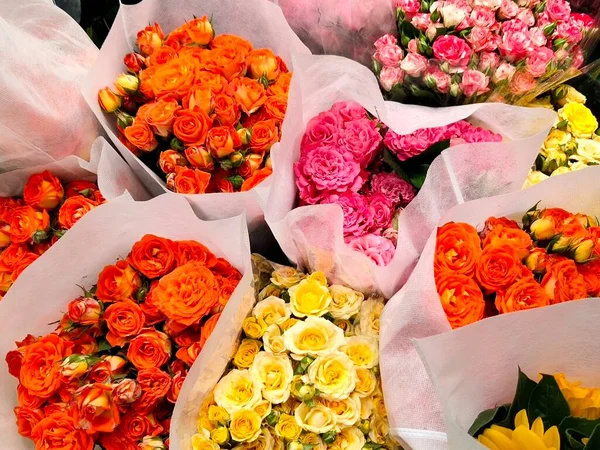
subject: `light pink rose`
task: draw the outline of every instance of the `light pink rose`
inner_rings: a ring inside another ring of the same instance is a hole
[[[438,29],[444,28],[444,25],[441,23],[432,23],[427,29],[425,33],[427,37],[430,41],[433,41],[436,37],[438,33]]]
[[[490,27],[496,22],[495,13],[491,9],[483,7],[475,7],[471,13],[471,21],[474,26],[486,27]]]
[[[541,47],[545,46],[547,42],[547,38],[542,28],[536,27],[534,27],[529,30],[529,37],[533,45],[537,47]]]
[[[489,77],[477,70],[468,70],[463,71],[463,76],[461,81],[459,85],[462,91],[465,96],[470,97],[474,95],[479,95],[489,91],[488,85],[489,83]]]
[[[447,73],[443,72],[437,68],[430,68],[425,76],[425,81],[430,87],[435,89],[439,92],[444,94],[449,92],[451,81],[451,77]]]
[[[503,0],[470,0],[469,2],[470,4],[473,8],[478,7],[483,7],[488,8],[495,11],[496,10],[501,7],[502,1]]]
[[[527,8],[522,8],[524,9],[520,10],[515,19],[524,23],[529,27],[531,27],[536,23],[535,18],[531,10]]]
[[[397,45],[398,41],[396,37],[391,34],[388,33],[381,37],[376,41],[374,45],[377,50],[389,45]]]
[[[418,13],[413,16],[411,20],[411,24],[415,26],[418,29],[422,31],[426,31],[428,27],[432,24],[431,17],[432,16],[428,13]]]
[[[484,52],[480,54],[480,58],[478,68],[482,71],[488,71],[486,70],[494,71],[499,64],[500,60],[497,53],[491,52]]]
[[[527,31],[517,31],[515,32],[511,31],[509,32],[505,32],[499,45],[500,52],[508,61],[518,61],[524,57],[532,50],[533,46]]]
[[[545,12],[547,13],[551,20],[556,21],[565,21],[569,19],[570,14],[571,10],[570,6],[568,2],[564,0],[548,0],[546,6]]]
[[[373,159],[379,146],[383,139],[376,126],[376,121],[363,118],[364,119],[354,120],[346,123],[343,128],[339,132],[339,147],[350,152],[359,163],[363,169],[367,167]]]
[[[573,57],[573,61],[572,63],[575,68],[579,68],[583,65],[584,59],[583,53],[581,49],[582,48],[575,48],[572,52]]]
[[[470,44],[473,51],[477,53],[483,50],[483,49],[487,49],[489,41],[492,39],[492,35],[490,29],[486,27],[474,26],[466,39]]]
[[[547,12],[544,11],[544,12],[538,15],[537,18],[536,26],[541,28],[545,28],[547,26],[552,26],[556,23],[549,16]]]
[[[494,73],[492,80],[495,84],[499,83],[501,81],[506,79],[510,79],[516,71],[516,67],[506,62],[502,62],[498,67]]]
[[[502,33],[507,34],[505,33],[524,32],[528,30],[527,25],[522,22],[518,20],[512,20],[501,22],[501,27]]]
[[[333,145],[337,142],[338,134],[338,130],[340,126],[337,116],[329,111],[321,113],[309,121],[302,139],[302,151],[305,152],[312,148]]]
[[[403,71],[410,76],[415,77],[419,77],[426,69],[428,60],[424,56],[414,53],[409,53],[405,57],[400,66]]]
[[[419,12],[421,7],[421,2],[418,0],[395,0],[395,6],[403,11],[406,17],[410,19],[414,14]]]
[[[387,239],[392,243],[395,248],[397,244],[398,232],[395,228],[392,227],[387,229],[382,232],[382,236]],[[398,211],[398,213],[400,213],[402,209],[401,207]]]
[[[529,8],[529,7],[531,4],[531,0],[516,0],[518,6],[522,8]]]
[[[415,38],[409,41],[407,46],[409,54],[410,53],[419,53],[418,48],[418,44],[419,40]]]
[[[330,112],[336,115],[340,120],[343,123],[367,118],[367,114],[365,110],[359,103],[352,101],[341,101],[337,102],[331,107]]]
[[[384,67],[381,71],[379,75],[379,81],[383,89],[388,92],[392,90],[394,86],[403,82],[404,72],[401,68],[397,67]]]
[[[344,237],[360,236],[366,233],[373,228],[374,213],[374,209],[369,203],[365,197],[356,193],[348,193],[339,195],[332,195],[322,200],[322,204],[338,204],[342,209],[344,217]]]
[[[433,44],[433,51],[435,58],[447,62],[454,67],[463,68],[467,66],[472,54],[472,50],[465,40],[453,35],[444,35],[437,38]]]
[[[500,8],[498,12],[498,16],[502,19],[511,19],[515,17],[519,11],[518,5],[512,0],[503,0]]]
[[[512,93],[518,95],[523,94],[535,88],[536,84],[535,78],[532,75],[525,71],[517,71],[513,76],[510,83],[510,88]]]
[[[546,71],[548,63],[552,60],[554,56],[554,52],[550,49],[546,47],[535,47],[531,52],[527,58],[526,63],[526,70],[534,77],[541,77]]]
[[[385,237],[374,234],[368,234],[363,236],[351,239],[347,242],[350,248],[366,255],[378,266],[386,266],[393,258],[395,251],[395,247],[393,243]]]
[[[374,58],[380,62],[381,62],[384,67],[398,67],[403,57],[403,53],[402,49],[398,46],[394,44],[390,44],[381,48],[375,53]]]
[[[390,173],[382,172],[383,173],[374,174],[371,179],[371,192],[374,194],[379,194],[384,196],[392,205],[394,207],[401,205],[405,206],[413,200],[415,196],[415,189],[411,184],[394,173]]]
[[[568,50],[564,48],[560,48],[562,49],[557,50],[554,55],[556,61],[561,62],[565,61],[570,55]]]
[[[445,2],[441,7],[437,9],[442,18],[443,23],[445,27],[456,27],[466,18],[468,13],[463,9],[451,3]]]
[[[570,19],[570,20],[564,22],[560,22],[557,27],[556,32],[557,37],[566,39],[569,44],[576,44],[580,42],[583,38],[582,27],[582,23],[577,20]]]
[[[393,206],[383,194],[371,194],[366,200],[369,205],[373,210],[373,224],[369,232],[379,233],[392,225],[393,213]]]

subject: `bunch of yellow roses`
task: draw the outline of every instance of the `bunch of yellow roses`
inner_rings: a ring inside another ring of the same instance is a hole
[[[378,367],[379,361],[378,345],[380,317],[385,300],[378,296],[366,297],[361,293],[341,285],[329,285],[323,273],[317,272],[307,275],[288,267],[278,266],[271,274],[269,282],[258,294],[258,301],[243,325],[243,335],[226,371],[201,406],[198,421],[198,433],[192,436],[192,450],[218,450],[222,448],[241,450],[327,450],[354,450],[398,447],[390,437]]]

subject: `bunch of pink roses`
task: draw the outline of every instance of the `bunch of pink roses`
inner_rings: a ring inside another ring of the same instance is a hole
[[[489,100],[516,104],[526,95],[531,98],[562,80],[561,74],[568,68],[581,66],[584,60],[584,52],[595,25],[594,18],[586,14],[572,13],[569,2],[565,0],[396,0],[400,40],[388,33],[375,42],[374,67],[382,87],[391,99],[404,100],[407,96],[418,103],[444,104],[462,104]]]

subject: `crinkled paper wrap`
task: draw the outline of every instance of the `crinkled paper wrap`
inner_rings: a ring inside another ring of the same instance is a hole
[[[2,67],[0,71],[0,172],[49,163],[73,154],[88,160],[91,144],[101,131],[99,124],[80,93],[81,83],[95,60],[98,50],[81,27],[66,13],[54,5],[51,0],[7,0],[0,3],[0,59]]]
[[[87,214],[34,264],[24,271],[0,304],[0,354],[3,360],[6,353],[15,347],[14,341],[23,339],[27,334],[40,335],[52,332],[56,325],[49,325],[59,319],[70,301],[82,294],[77,284],[88,287],[93,285],[104,266],[114,263],[117,259],[126,257],[134,243],[148,233],[176,240],[195,240],[205,245],[219,257],[223,257],[243,273],[243,277],[234,292],[224,313],[233,309],[239,304],[243,295],[250,287],[252,276],[247,228],[244,216],[209,222],[199,220],[183,197],[165,195],[146,202],[133,202],[129,196],[124,196],[91,211]],[[31,450],[34,444],[18,435],[12,409],[17,403],[16,389],[18,381],[9,374],[6,363],[0,364],[0,430],[5,448],[13,450]],[[228,324],[222,319],[214,330],[216,334]],[[197,362],[189,374],[198,374]],[[178,428],[177,420],[173,420],[171,428]],[[193,381],[189,375],[184,388]]]
[[[112,86],[117,76],[124,71],[123,57],[134,49],[137,32],[152,23],[158,22],[166,34],[194,17],[209,16],[217,34],[235,34],[249,40],[255,48],[269,47],[288,64],[291,70],[292,52],[310,53],[288,25],[279,7],[266,0],[168,0],[144,0],[136,5],[121,5],[113,26],[82,88],[83,95],[113,143],[152,194],[159,195],[167,191],[164,181],[134,155],[119,141],[115,116],[102,113],[97,100],[98,90],[106,86]],[[270,178],[248,192],[185,195],[199,217],[208,220],[227,218],[245,213],[251,232],[264,224],[263,212],[258,199],[267,195],[270,188]]]
[[[266,202],[265,217],[278,242],[289,259],[311,269],[324,271],[332,282],[350,286],[362,292],[380,291],[388,298],[396,292],[407,279],[429,236],[444,213],[453,206],[467,201],[520,189],[556,117],[555,113],[549,110],[514,107],[501,104],[483,104],[444,108],[430,108],[384,101],[375,78],[369,69],[353,61],[335,56],[314,56],[296,55],[294,59],[295,74],[292,80],[287,113],[283,126],[283,136],[279,148],[272,150],[274,172],[270,196]],[[327,111],[335,102],[343,100],[357,102],[399,134],[407,134],[421,128],[446,125],[467,118],[473,123],[504,135],[504,142],[465,144],[446,149],[431,165],[424,186],[416,197],[400,215],[397,251],[387,267],[378,267],[366,256],[350,249],[343,241],[343,215],[339,205],[314,205],[295,208],[297,193],[293,166],[300,156],[300,143],[308,122],[322,111]]]
[[[391,430],[414,450],[442,450],[447,448],[442,410],[433,385],[412,341],[446,332],[451,330],[435,287],[433,264],[437,229],[429,237],[418,263],[408,281],[398,293],[390,299],[382,314],[381,321],[380,360],[385,399],[388,410]],[[520,221],[525,212],[538,202],[540,208],[551,207],[563,208],[574,213],[580,212],[600,217],[600,203],[597,199],[600,194],[600,167],[590,167],[580,171],[551,178],[524,191],[518,191],[495,197],[476,200],[456,206],[447,212],[436,225],[441,225],[450,221],[469,223],[480,230],[489,216],[501,217],[505,216]],[[482,364],[477,372],[470,372],[488,383],[482,369],[492,362],[499,351],[505,352],[507,348],[515,349],[506,343],[511,333],[507,331],[502,339],[498,339],[495,346],[484,348],[485,356],[479,357],[472,355],[465,349],[461,360],[454,361],[459,366],[463,360],[471,364]],[[484,319],[480,324],[467,326],[482,330],[495,320],[509,321],[513,318],[501,317],[493,319]],[[579,334],[581,322],[571,322],[569,329],[572,335]],[[516,366],[506,368],[512,375],[506,383],[516,382]],[[518,344],[525,347],[518,352],[529,351],[529,342],[525,340]],[[475,337],[472,346],[480,345],[483,338]],[[437,350],[444,354],[448,349],[442,346]],[[507,316],[524,314],[519,312]]]

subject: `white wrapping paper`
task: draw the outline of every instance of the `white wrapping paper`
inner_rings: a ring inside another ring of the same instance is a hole
[[[250,41],[255,48],[269,47],[286,62],[291,70],[291,56],[293,52],[310,53],[289,27],[279,7],[266,0],[245,0],[241,2],[234,0],[145,0],[136,5],[122,5],[109,34],[82,88],[83,95],[113,143],[152,194],[159,195],[167,191],[164,182],[125,147],[118,139],[115,116],[102,113],[97,100],[97,91],[106,86],[112,86],[117,76],[124,71],[123,57],[134,49],[137,32],[151,23],[158,22],[166,34],[194,17],[209,16],[217,34],[236,34]],[[185,195],[200,218],[210,220],[237,216],[245,211],[251,232],[265,222],[258,200],[260,191],[269,191],[270,181],[266,180],[253,190],[241,193],[220,193]]]
[[[2,66],[0,73],[0,172],[49,163],[72,154],[88,159],[90,146],[101,131],[99,124],[87,106],[80,92],[81,83],[95,60],[98,50],[80,26],[50,0],[0,1],[0,59]]]
[[[451,330],[435,287],[433,271],[433,261],[437,230],[433,231],[426,244],[419,261],[407,282],[399,292],[389,300],[382,314],[380,347],[383,388],[392,432],[414,450],[441,450],[447,448],[442,411],[433,386],[421,361],[412,340],[439,334]],[[524,191],[518,191],[490,198],[475,200],[452,208],[439,221],[439,226],[450,221],[469,223],[480,230],[489,216],[501,217],[505,216],[519,221],[527,210],[540,201],[539,207],[559,207],[574,213],[580,212],[600,217],[600,203],[596,200],[600,192],[600,186],[597,181],[600,174],[600,167],[590,167],[580,171],[549,179]],[[463,359],[490,364],[499,348],[505,346],[505,339],[511,334],[507,332],[504,340],[497,341],[498,347],[487,348],[486,357],[481,359],[464,352]],[[579,323],[570,327],[573,334],[579,333]],[[476,337],[472,345],[479,345],[480,339]],[[447,350],[441,346],[438,351],[443,353]],[[483,324],[492,319],[483,319]],[[481,368],[477,374],[481,375]]]
[[[600,320],[600,299],[587,299],[519,313],[497,316],[464,328],[419,340],[416,344],[440,397],[448,432],[448,445],[451,450],[486,450],[466,432],[480,412],[498,405],[512,402],[517,384],[518,367],[536,381],[539,373],[552,374],[563,372],[569,380],[581,380],[583,386],[600,386],[600,342],[597,338],[597,325]]]
[[[112,264],[120,257],[125,257],[135,242],[148,233],[176,240],[197,240],[205,245],[218,256],[226,259],[244,274],[225,309],[224,314],[235,309],[241,297],[249,288],[252,278],[247,227],[243,216],[212,222],[201,221],[197,218],[184,198],[175,196],[162,196],[146,202],[134,202],[126,195],[88,213],[34,264],[24,271],[0,304],[0,355],[4,355],[15,346],[14,341],[22,339],[27,334],[39,335],[51,332],[56,326],[48,324],[59,319],[70,301],[82,293],[77,284],[89,287],[95,283],[98,275],[105,265]],[[5,448],[13,450],[32,450],[34,444],[18,435],[12,409],[17,403],[16,392],[17,380],[8,373],[7,366],[3,362],[0,366],[0,430]],[[223,319],[215,329],[216,336],[210,337],[209,342],[214,342],[227,324]],[[198,360],[189,374],[197,373]],[[188,377],[183,387],[193,381]],[[177,427],[177,420],[173,420],[172,427]]]
[[[375,78],[369,69],[353,61],[335,56],[314,56],[296,55],[294,59],[295,74],[292,80],[287,113],[283,126],[283,134],[280,146],[272,151],[274,172],[270,197],[265,202],[265,218],[279,243],[289,259],[311,269],[324,271],[332,282],[349,286],[363,292],[380,290],[385,297],[391,297],[405,281],[418,258],[427,239],[444,212],[453,206],[470,200],[520,189],[556,117],[550,110],[522,108],[498,104],[484,104],[445,108],[430,108],[384,101]],[[343,100],[357,102],[399,134],[407,134],[421,128],[445,125],[467,118],[473,123],[502,134],[505,142],[494,143],[463,144],[447,150],[431,164],[424,186],[414,200],[400,215],[397,252],[387,267],[378,267],[366,256],[347,247],[343,240],[343,215],[339,205],[312,205],[294,209],[297,195],[293,166],[300,156],[300,142],[308,122],[319,113],[328,110],[335,102]]]

